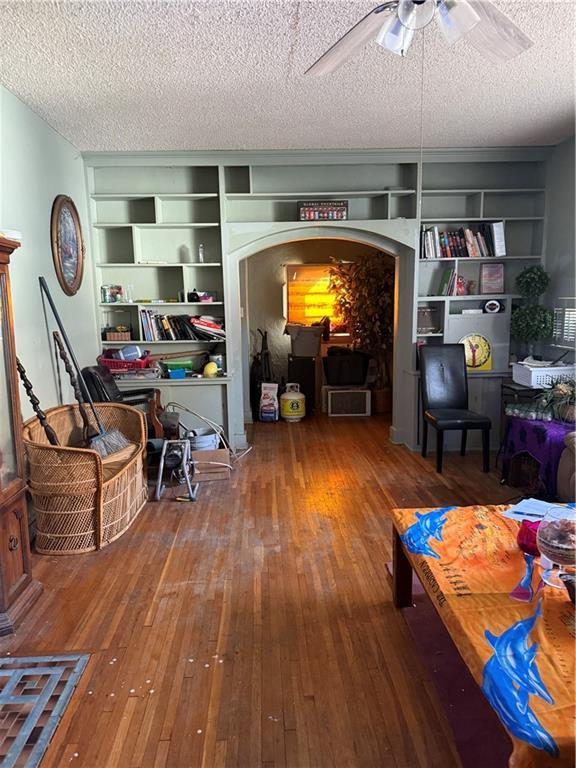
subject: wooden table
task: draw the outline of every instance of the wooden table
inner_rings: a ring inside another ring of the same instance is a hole
[[[394,601],[397,608],[411,605],[412,573],[414,569],[469,669],[507,730],[513,745],[509,768],[567,768],[575,765],[574,714],[574,650],[575,626],[574,611],[566,592],[546,586],[539,592],[540,572],[538,566],[532,569],[515,542],[519,524],[500,515],[507,507],[478,506],[461,508],[451,507],[432,510],[393,509],[394,537]],[[511,599],[510,594],[523,577],[532,587],[534,596],[529,603]]]

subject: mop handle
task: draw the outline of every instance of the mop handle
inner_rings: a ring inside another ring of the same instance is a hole
[[[92,398],[88,389],[75,355],[66,332],[52,298],[45,280],[44,276],[39,276],[39,282],[41,290],[47,299],[64,341],[82,387],[85,400],[89,403],[98,427],[99,433],[102,434],[105,432],[103,425],[96,409]]]

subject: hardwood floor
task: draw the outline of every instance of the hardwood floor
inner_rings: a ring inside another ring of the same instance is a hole
[[[424,768],[460,766],[448,725],[401,614],[392,606],[391,587],[385,564],[391,558],[390,507],[506,502],[514,492],[500,486],[496,474],[482,475],[480,455],[446,455],[444,475],[436,475],[433,457],[426,460],[388,442],[388,426],[379,419],[331,419],[321,417],[298,424],[257,424],[252,434],[254,450],[238,463],[233,480],[202,485],[198,503],[150,502],[129,532],[102,552],[74,557],[34,556],[35,575],[44,585],[44,595],[13,637],[0,640],[0,653],[41,655],[74,651],[92,653],[89,665],[46,754],[41,767],[138,768],[304,768],[339,767]]]

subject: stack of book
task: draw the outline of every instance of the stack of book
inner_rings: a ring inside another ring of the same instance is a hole
[[[456,270],[452,268],[445,268],[442,273],[438,289],[437,296],[453,296],[456,292]]]
[[[420,259],[458,258],[477,258],[500,257],[506,256],[506,250],[504,230],[504,221],[482,223],[478,224],[475,231],[470,228],[462,228],[452,231],[440,231],[437,226],[427,228],[422,226],[421,247]]]
[[[166,315],[147,309],[141,309],[140,312],[144,341],[174,341],[179,340],[202,341],[209,341],[216,342],[225,340],[226,334],[222,318],[208,316]]]

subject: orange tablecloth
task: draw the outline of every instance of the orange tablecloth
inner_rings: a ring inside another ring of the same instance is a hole
[[[393,514],[394,525],[402,540],[403,548],[468,667],[509,733],[514,747],[510,763],[515,768],[564,768],[575,764],[574,718],[575,714],[575,615],[567,593],[547,586],[538,592],[540,569],[535,566],[532,581],[535,596],[531,602],[520,602],[509,597],[526,573],[526,564],[516,542],[518,523],[501,516],[497,511],[507,507],[450,507],[433,510],[394,509]]]

